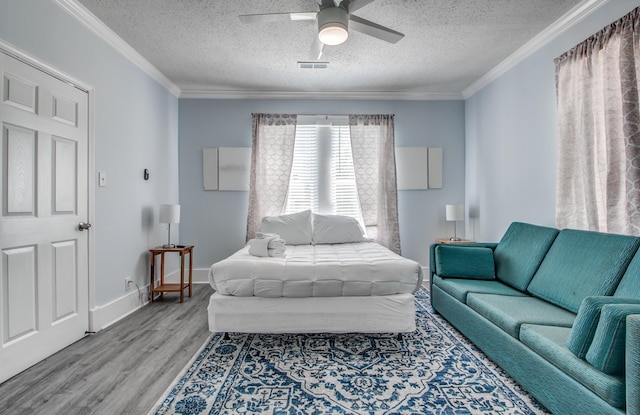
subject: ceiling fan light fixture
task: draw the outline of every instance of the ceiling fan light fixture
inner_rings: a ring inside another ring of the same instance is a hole
[[[343,43],[347,40],[348,36],[348,31],[343,27],[339,25],[334,25],[332,26],[327,26],[320,30],[318,35],[321,42],[327,45],[339,45]]]
[[[329,7],[322,10],[318,13],[318,38],[323,44],[330,45],[338,45],[344,43],[348,37],[348,14],[346,10],[340,7]]]

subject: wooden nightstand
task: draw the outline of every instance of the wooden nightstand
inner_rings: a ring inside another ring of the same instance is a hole
[[[151,277],[150,286],[150,302],[154,301],[154,293],[159,293],[161,298],[165,292],[180,292],[180,302],[182,303],[184,299],[184,289],[189,288],[189,297],[192,297],[192,281],[193,259],[193,251],[194,245],[186,245],[184,246],[178,246],[171,248],[158,247],[150,249],[150,273]],[[165,253],[174,252],[180,254],[180,283],[164,283]],[[161,255],[160,274],[160,284],[155,286],[155,255]],[[188,282],[185,282],[185,256],[189,253],[189,271]]]

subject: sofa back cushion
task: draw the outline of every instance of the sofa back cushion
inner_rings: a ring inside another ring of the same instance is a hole
[[[526,289],[548,250],[559,233],[558,229],[517,222],[513,222],[507,230],[494,251],[495,270],[497,279],[513,287],[522,291]]]
[[[640,249],[634,256],[628,266],[623,276],[618,285],[614,294],[615,297],[632,298],[640,298]]]
[[[607,374],[616,375],[624,374],[625,362],[626,324],[626,318],[630,315],[640,314],[640,305],[636,304],[610,304],[602,307],[601,316],[592,342],[586,355],[586,361],[599,370]]]
[[[612,295],[621,279],[624,272],[640,244],[640,239],[632,236],[566,229],[560,232],[531,281],[527,289],[531,294],[571,311],[577,313],[583,299],[590,296]]]
[[[571,330],[570,335],[567,341],[567,348],[573,352],[579,358],[584,359],[590,347],[600,321],[600,317],[603,307],[607,305],[634,305],[640,307],[640,298],[626,298],[610,296],[591,296],[585,298],[582,302]]]

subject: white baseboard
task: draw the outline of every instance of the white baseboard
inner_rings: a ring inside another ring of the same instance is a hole
[[[423,274],[423,278],[422,285],[426,287],[430,287],[430,274],[429,267],[424,267],[423,265],[422,270]]]
[[[96,332],[106,328],[129,315],[142,307],[148,303],[148,299],[149,285],[141,287],[143,302],[140,301],[138,290],[134,289],[123,296],[107,304],[96,307],[90,311],[89,322],[90,331]],[[209,268],[203,269],[193,269],[193,284],[208,284],[208,274]],[[178,282],[180,274],[178,269],[166,275],[164,279],[168,282]]]
[[[89,323],[90,331],[96,332],[106,328],[139,309],[148,303],[148,298],[149,286],[144,286],[140,288],[142,295],[142,302],[140,299],[139,293],[137,289],[132,290],[123,296],[107,304],[96,307],[89,312]]]

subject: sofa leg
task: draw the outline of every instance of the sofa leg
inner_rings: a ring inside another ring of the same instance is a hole
[[[397,340],[401,342],[403,341],[403,337],[402,333],[398,333],[397,338]]]
[[[228,332],[225,332],[223,338],[223,340],[227,341],[230,340],[230,336],[229,336]]]

